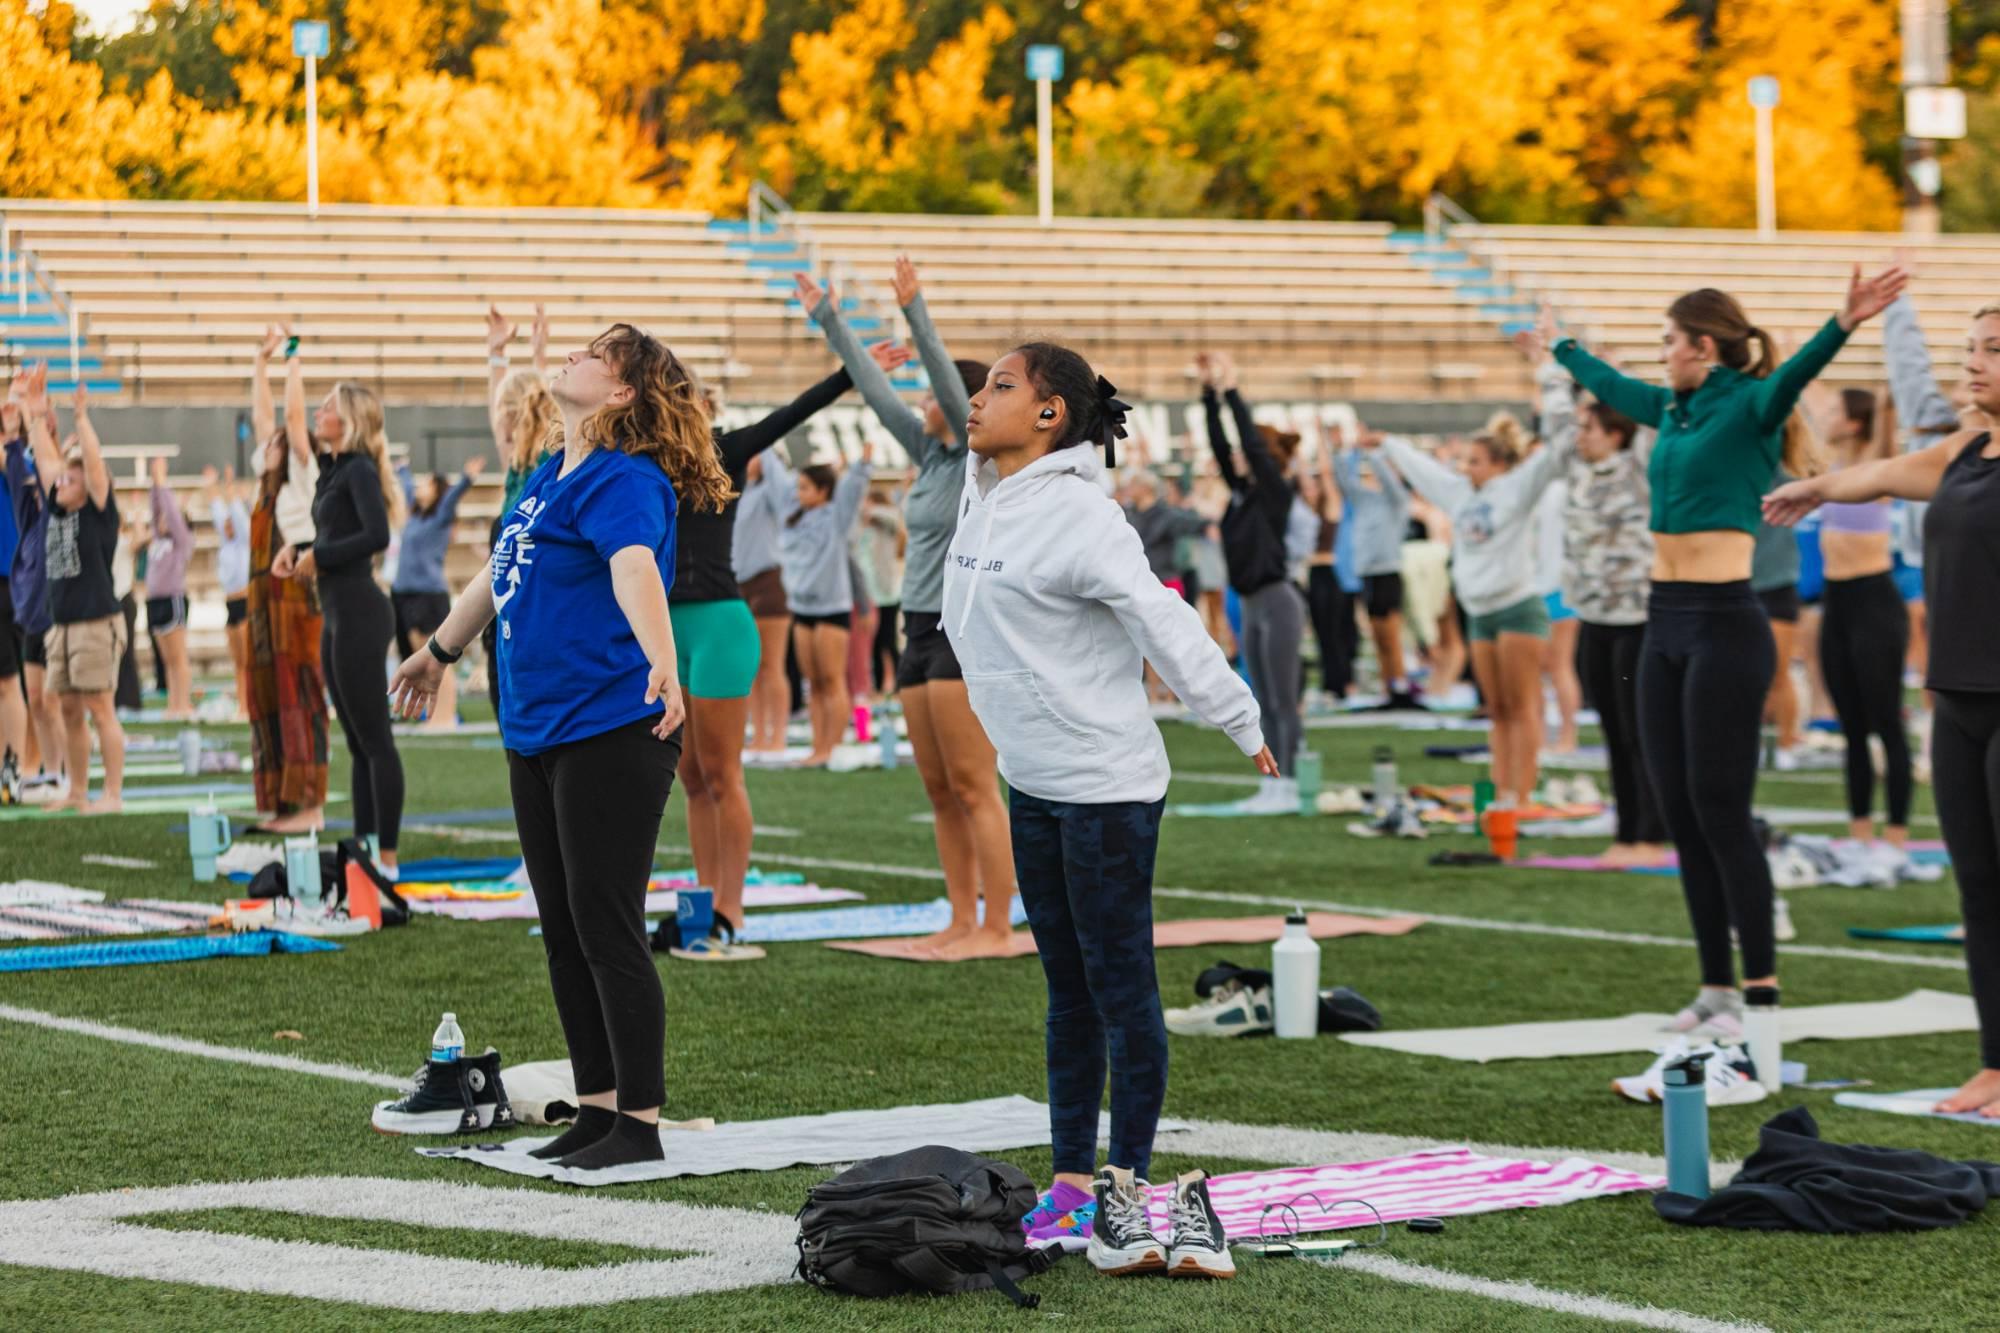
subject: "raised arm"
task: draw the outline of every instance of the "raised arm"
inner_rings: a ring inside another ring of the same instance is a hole
[[[407,461],[403,461],[396,464],[396,474],[403,493],[406,512],[414,512],[416,504],[413,474]]]
[[[440,500],[436,512],[437,519],[443,524],[449,524],[455,520],[456,511],[477,474],[469,470],[462,472],[449,486]]]
[[[284,423],[293,460],[301,466],[313,462],[308,422],[302,362],[295,354],[287,360],[284,408]]]
[[[182,506],[174,493],[166,484],[166,461],[164,457],[155,458],[150,498],[155,531],[165,534],[184,564],[193,547],[193,533]]]
[[[716,442],[725,470],[732,472],[746,466],[750,460],[778,443],[814,415],[831,404],[853,386],[853,380],[847,369],[843,368],[807,390],[785,406],[777,409],[755,423],[717,434]]]
[[[844,471],[836,483],[831,501],[839,529],[844,532],[852,528],[858,515],[861,504],[867,493],[872,471],[871,460],[865,452],[863,456]]]
[[[1666,388],[1647,384],[1623,374],[1584,350],[1572,336],[1557,341],[1552,353],[1556,360],[1584,390],[1640,424],[1658,428],[1673,394]]]
[[[276,410],[270,382],[270,361],[281,345],[284,335],[278,326],[268,326],[255,357],[252,381],[252,426],[254,435],[253,446],[260,450],[270,438],[277,426]]]
[[[89,416],[87,389],[80,380],[74,394],[74,427],[81,450],[86,491],[92,504],[104,508],[111,493],[110,473],[102,455],[99,437]]]
[[[1380,451],[1405,476],[1415,491],[1454,516],[1461,505],[1473,495],[1473,487],[1465,478],[1400,437],[1387,437],[1381,442]],[[1378,467],[1377,476],[1385,470]]]
[[[1558,455],[1565,465],[1574,454],[1579,427],[1575,382],[1561,365],[1551,360],[1545,360],[1537,367],[1536,374],[1539,392],[1540,431],[1547,450]]]
[[[516,330],[498,310],[496,304],[489,304],[486,320],[486,337],[488,353],[488,392],[489,424],[502,464],[506,466],[509,443],[505,436],[499,408],[499,388],[509,372],[508,348]]]
[[[922,459],[924,448],[924,430],[918,414],[896,394],[885,373],[877,366],[839,312],[832,291],[822,291],[809,274],[800,273],[796,280],[799,298],[846,369],[850,378],[882,425],[914,461]]]
[[[1913,443],[1920,438],[1933,439],[1956,432],[1959,428],[1956,410],[1937,382],[1930,354],[1912,299],[1906,292],[1890,304],[1884,312],[1884,351],[1891,395],[1897,417],[1907,425]]]
[[[1260,492],[1268,496],[1289,495],[1289,487],[1286,475],[1266,446],[1249,406],[1233,383],[1225,392],[1225,400],[1230,408],[1244,456]]]
[[[1213,383],[1203,387],[1203,404],[1208,442],[1220,476],[1233,492],[1242,489],[1245,481],[1235,465],[1233,447],[1224,431],[1221,414],[1221,402]]]
[[[16,372],[13,383],[13,395],[20,401],[38,482],[46,494],[60,482],[64,468],[56,437],[56,427],[46,393],[47,363],[40,363]]]
[[[970,411],[969,398],[962,379],[928,311],[915,266],[906,255],[899,255],[895,263],[895,290],[899,305],[910,328],[912,340],[929,379],[941,413],[951,429],[961,448],[968,442],[967,425]]]

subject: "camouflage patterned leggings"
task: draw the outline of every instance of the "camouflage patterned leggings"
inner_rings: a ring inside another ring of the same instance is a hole
[[[1154,962],[1151,891],[1163,802],[1087,804],[1050,802],[1014,790],[1010,798],[1010,819],[1018,883],[1049,988],[1046,1047],[1055,1172],[1094,1175],[1098,1118],[1109,1064],[1111,1098],[1109,1162],[1145,1176],[1167,1084],[1168,1052]]]

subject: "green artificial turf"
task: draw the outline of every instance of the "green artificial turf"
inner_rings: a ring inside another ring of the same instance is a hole
[[[669,1012],[669,1116],[738,1120],[1017,1094],[1041,1098],[1043,985],[1035,959],[924,967],[786,943],[759,964],[707,967],[660,961]],[[422,1158],[367,1125],[378,1091],[355,1083],[205,1060],[8,1022],[0,1025],[0,1132],[14,1149],[0,1160],[0,1200],[38,1200],[70,1192],[311,1176],[390,1177],[531,1190],[562,1188]],[[525,922],[471,923],[421,916],[407,928],[347,942],[341,953],[0,976],[0,1004],[401,1075],[417,1067],[440,1011],[455,1011],[472,1047],[497,1046],[510,1064],[562,1055],[541,952]],[[1390,1231],[1390,1256],[1461,1274],[1786,1329],[1958,1329],[1992,1324],[2000,1299],[1991,1220],[1936,1234],[1840,1238],[1679,1230],[1659,1221],[1643,1196],[1454,1220],[1441,1237]],[[477,1318],[499,1329],[632,1327],[636,1321],[702,1328],[970,1328],[1061,1319],[1076,1327],[1539,1329],[1602,1327],[1592,1320],[1392,1282],[1342,1266],[1250,1260],[1228,1285],[1102,1280],[1074,1259],[1034,1282],[1044,1306],[1018,1317],[994,1296],[860,1303],[793,1284],[676,1299]],[[1606,1086],[1643,1056],[1465,1065],[1338,1043],[1173,1039],[1170,1116],[1591,1151],[1660,1151],[1660,1112],[1621,1101]],[[1161,918],[1273,913],[1279,908],[1181,896],[1186,891],[1687,937],[1677,881],[1669,877],[1428,867],[1438,847],[1478,845],[1460,834],[1414,843],[1355,840],[1329,819],[1167,820],[1157,872]],[[1692,949],[1430,924],[1405,937],[1326,941],[1322,983],[1355,986],[1401,1028],[1600,1016],[1677,1007],[1696,980]],[[841,861],[872,868],[791,867],[879,902],[930,900],[943,892],[916,772],[750,773],[757,823],[800,833],[759,838],[760,856]],[[450,1318],[18,1266],[0,1279],[0,1328],[437,1328]],[[170,814],[119,819],[15,822],[0,828],[0,878],[54,880],[123,895],[219,900],[225,889],[187,882],[185,844]],[[559,1267],[661,1257],[623,1247],[230,1209],[150,1216],[144,1224]],[[1829,1138],[1914,1146],[1954,1157],[2000,1156],[2000,1134],[1978,1127],[1842,1110],[1826,1093],[1787,1092],[1781,1101],[1713,1113],[1716,1156],[1742,1157],[1776,1105],[1808,1105]],[[1814,1078],[1867,1078],[1883,1091],[1955,1083],[1973,1071],[1974,1039],[1960,1035],[1797,1045]],[[422,739],[405,748],[410,817],[507,805],[503,755],[473,739]],[[1789,895],[1804,943],[1847,946],[1845,927],[1955,921],[1955,887],[1950,881],[1891,892],[1814,888]],[[1788,1004],[1893,998],[1918,987],[1965,990],[1963,971],[1795,955],[1784,962]],[[823,1168],[622,1186],[606,1197],[718,1205],[790,1215]],[[1393,744],[1405,780],[1470,781],[1471,766],[1423,759],[1424,732],[1309,730],[1331,782],[1364,782],[1375,744]],[[1220,958],[1259,963],[1262,945],[1162,951],[1159,982],[1169,1005],[1191,1002],[1193,977]],[[1219,734],[1169,725],[1169,750],[1185,775],[1249,773]],[[406,836],[405,856],[510,854],[504,820],[478,828]],[[1833,806],[1840,789],[1809,773],[1761,785],[1772,804]],[[1184,1158],[1163,1138],[1153,1174],[1258,1164]],[[1244,790],[1189,776],[1170,800],[1230,800]],[[678,800],[662,833],[662,867],[686,862]],[[155,859],[157,872],[82,864],[84,852]],[[1045,1179],[1050,1155],[1042,1149],[1000,1154]],[[1955,957],[1948,947],[1876,944],[1911,959]]]

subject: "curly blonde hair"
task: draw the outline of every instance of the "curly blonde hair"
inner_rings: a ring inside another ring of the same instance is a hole
[[[715,446],[713,429],[703,404],[698,380],[665,345],[632,325],[619,323],[593,341],[591,348],[634,393],[628,401],[599,409],[580,425],[579,434],[591,447],[615,447],[626,453],[651,457],[669,476],[681,505],[718,513],[735,493]]]
[[[1522,423],[1510,413],[1500,412],[1490,418],[1484,430],[1472,438],[1472,443],[1482,448],[1495,464],[1505,469],[1516,466],[1527,453],[1532,440]]]
[[[506,465],[513,471],[524,474],[533,470],[540,461],[555,431],[558,418],[557,408],[544,377],[538,371],[523,368],[511,372],[501,382],[495,395],[497,410],[510,417],[512,424]]]
[[[392,527],[400,527],[405,518],[405,503],[401,487],[388,462],[384,412],[379,399],[373,391],[354,381],[344,380],[336,383],[332,390],[334,409],[343,426],[342,448],[367,455],[376,467],[386,510]]]

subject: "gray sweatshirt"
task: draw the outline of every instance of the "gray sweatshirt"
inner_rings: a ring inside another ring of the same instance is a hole
[[[1585,623],[1619,626],[1642,624],[1647,618],[1654,542],[1650,530],[1650,486],[1646,470],[1656,432],[1642,428],[1629,447],[1593,464],[1574,454],[1579,425],[1574,380],[1552,359],[1538,368],[1541,428],[1549,447],[1568,460],[1563,530],[1562,590],[1565,601]]]
[[[1382,465],[1370,452],[1350,448],[1339,451],[1335,462],[1337,481],[1351,511],[1352,541],[1356,567],[1354,572],[1363,577],[1400,573],[1402,565],[1401,548],[1409,517],[1409,492],[1393,468]],[[1361,484],[1361,470],[1365,465],[1378,480],[1381,490],[1370,490]]]
[[[810,509],[801,507],[795,493],[785,502],[785,517],[779,531],[778,550],[782,577],[790,610],[795,615],[830,615],[852,611],[855,601],[848,542],[873,469],[865,462],[855,462],[840,476],[829,502]]]
[[[955,435],[953,441],[935,441],[924,432],[922,417],[901,399],[828,297],[811,314],[877,418],[909,455],[917,471],[904,502],[907,536],[901,606],[905,614],[938,614],[942,608],[944,563],[956,526],[963,485],[969,396],[920,295],[902,309],[943,415]]]
[[[739,584],[747,582],[779,565],[777,549],[779,531],[795,482],[785,460],[785,448],[781,443],[763,453],[759,480],[745,484],[738,504],[732,539],[732,568]]]
[[[1884,353],[1891,394],[1899,421],[1909,435],[1909,450],[1914,451],[1929,447],[1960,428],[1956,410],[1938,384],[1912,298],[1906,293],[1893,302],[1884,313]],[[1917,502],[1904,502],[1899,515],[1898,550],[1907,565],[1922,567],[1923,517],[1928,505]]]
[[[1477,489],[1468,479],[1402,439],[1390,437],[1381,448],[1420,495],[1446,512],[1452,523],[1452,580],[1459,602],[1470,615],[1488,615],[1534,596],[1537,570],[1536,511],[1543,490],[1562,475],[1569,459],[1559,450],[1546,446]]]

